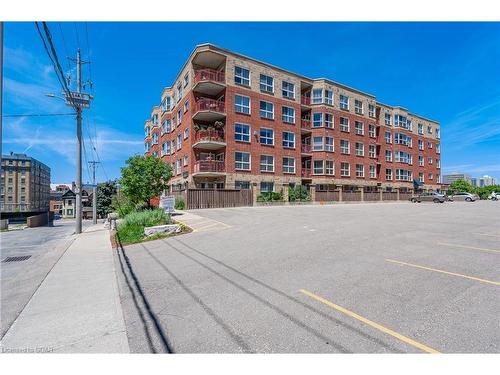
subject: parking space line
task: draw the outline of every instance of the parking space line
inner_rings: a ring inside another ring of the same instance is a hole
[[[425,352],[430,353],[441,353],[436,350],[407,337],[377,323],[372,321],[336,304],[321,297],[313,293],[303,289],[298,290],[304,294],[350,317],[360,321],[380,331],[398,339],[403,342],[410,345],[415,347]]]
[[[437,272],[454,276],[460,277],[477,281],[481,282],[495,285],[500,286],[500,282],[497,282],[479,278],[471,276],[461,274],[433,268],[417,265],[400,261],[390,259],[386,259],[386,261],[399,264],[408,266],[427,270]]]
[[[500,253],[500,250],[495,249],[491,249],[475,247],[463,245],[453,244],[449,243],[437,242],[438,245],[461,248],[468,249],[483,251],[489,252]]]
[[[500,235],[494,234],[478,233],[473,233],[477,235],[487,236],[496,237],[500,238]]]

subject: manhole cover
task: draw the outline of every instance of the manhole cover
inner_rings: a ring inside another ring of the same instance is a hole
[[[19,256],[9,257],[5,258],[2,262],[4,263],[7,262],[11,262],[24,261],[30,258],[31,256],[32,255],[29,255],[25,256]]]

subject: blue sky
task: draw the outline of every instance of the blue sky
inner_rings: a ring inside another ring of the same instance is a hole
[[[77,46],[81,47],[83,58],[92,60],[91,70],[84,68],[84,79],[92,75],[94,100],[91,109],[84,112],[84,132],[87,160],[92,160],[92,139],[103,163],[97,173],[98,180],[117,177],[128,156],[143,151],[143,125],[153,105],[158,103],[163,87],[170,85],[196,44],[210,42],[312,78],[326,77],[375,95],[383,103],[398,105],[441,123],[443,174],[460,170],[474,176],[486,174],[500,178],[500,24],[483,23],[178,23],[88,23],[88,45],[85,23],[48,23],[63,67],[75,79],[74,65],[67,65],[67,54],[75,55]],[[4,76],[4,114],[45,113],[67,113],[71,110],[61,100],[45,97],[46,92],[62,92],[33,23],[7,23],[5,27]],[[69,116],[44,118],[17,117],[4,119],[3,151],[25,152],[51,166],[53,183],[68,183],[74,180],[75,120]],[[89,172],[84,165],[84,182],[89,181]]]

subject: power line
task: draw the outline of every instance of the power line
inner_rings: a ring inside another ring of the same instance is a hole
[[[75,34],[77,42],[78,49],[79,47],[80,49],[80,44],[79,35],[78,31],[77,24],[76,22],[72,23],[74,24]]]
[[[70,55],[69,55],[67,46],[63,31],[62,29],[61,22],[58,22],[59,29],[63,43],[64,48],[66,53],[66,61],[68,69],[69,70],[71,70],[71,62],[69,58]]]
[[[90,48],[88,32],[88,24],[89,23],[85,22],[85,31],[86,37],[87,53],[87,57],[89,61],[88,64],[88,70],[90,85],[90,89],[91,93],[93,93],[93,89],[92,72],[91,67],[92,63],[90,61]]]

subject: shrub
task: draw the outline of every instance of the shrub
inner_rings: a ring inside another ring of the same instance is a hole
[[[257,197],[257,201],[260,202],[283,201],[283,196],[282,192],[263,192]]]
[[[163,209],[152,209],[154,210],[134,211],[126,215],[119,224],[117,229],[120,240],[123,244],[141,242],[144,238],[144,228],[147,227],[171,223],[170,218]]]
[[[185,203],[183,198],[179,196],[180,197],[176,197],[175,202],[175,209],[178,210],[184,210],[185,208]]]
[[[298,185],[294,187],[289,187],[289,200],[290,202],[299,201],[310,201],[311,199],[306,188],[302,185]]]
[[[130,202],[123,194],[119,194],[112,197],[112,201],[111,206],[116,213],[120,216],[118,217],[123,218],[128,214],[134,211],[135,207],[135,205]]]

